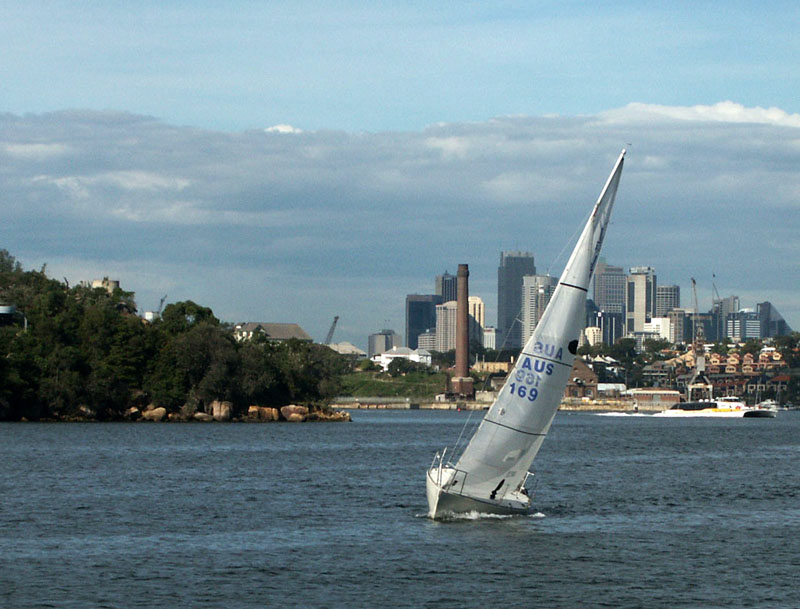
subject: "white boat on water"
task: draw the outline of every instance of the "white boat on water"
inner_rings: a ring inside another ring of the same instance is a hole
[[[651,416],[672,417],[704,417],[727,418],[775,418],[778,409],[760,405],[748,406],[741,399],[731,396],[724,396],[716,399],[677,403],[669,409],[654,414]]]
[[[602,244],[619,184],[625,154],[622,150],[565,267],[555,292],[533,334],[524,347],[498,396],[460,457],[447,454],[447,450],[437,454],[427,473],[426,487],[430,518],[473,512],[497,514],[526,513],[532,502],[525,485],[530,475],[529,469],[549,429],[559,405],[572,369],[584,320],[587,291]]]

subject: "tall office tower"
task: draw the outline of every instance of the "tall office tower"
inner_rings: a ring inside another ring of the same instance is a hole
[[[504,338],[504,349],[517,349],[522,347],[522,334],[521,319],[522,301],[522,293],[523,277],[527,275],[535,275],[536,271],[533,254],[529,252],[515,251],[503,251],[501,255],[500,264],[498,268],[497,299],[498,314],[497,321],[497,329]]]
[[[685,309],[676,308],[667,313],[666,317],[670,320],[672,331],[671,341],[675,344],[686,344],[692,341],[692,337],[690,332],[691,326],[691,318],[692,312]]]
[[[762,325],[757,312],[752,309],[745,309],[738,310],[738,312],[729,314],[726,323],[726,336],[736,341],[745,341],[749,339],[757,339],[762,338]]]
[[[623,313],[610,313],[600,310],[590,316],[588,323],[589,326],[595,326],[600,328],[602,333],[602,341],[608,345],[613,345],[624,333],[624,317]]]
[[[656,288],[656,298],[655,317],[665,317],[670,310],[680,308],[680,288],[676,285],[658,285]]]
[[[524,344],[532,334],[553,294],[558,283],[558,278],[547,275],[530,275],[523,277],[522,298],[522,344]]]
[[[627,280],[626,309],[626,333],[644,332],[644,324],[650,321],[655,314],[656,292],[657,282],[654,268],[645,266],[630,268],[630,275]]]
[[[469,296],[468,301],[468,309],[469,315],[473,318],[475,323],[479,326],[481,334],[485,325],[485,305],[481,298],[477,296]]]
[[[442,275],[435,276],[435,294],[442,297],[442,303],[457,300],[457,276],[449,274],[447,271]]]
[[[457,312],[457,301],[453,300],[436,306],[436,346],[435,350],[441,352],[446,352],[456,348]]]
[[[773,305],[770,302],[767,301],[757,304],[757,312],[761,325],[761,338],[790,335],[792,333],[792,329]]]
[[[418,336],[430,329],[434,329],[436,325],[436,305],[443,303],[441,295],[429,295],[409,294],[406,298],[406,324],[405,328],[406,346],[412,349],[418,349]]]
[[[394,347],[400,347],[402,344],[401,337],[390,329],[384,329],[376,333],[368,335],[368,357],[383,353],[390,350]]]
[[[738,312],[740,308],[738,296],[730,296],[724,299],[718,298],[713,299],[711,314],[712,314],[712,333],[706,337],[712,341],[722,341],[727,335],[727,331],[726,324],[729,314]]]
[[[608,313],[625,313],[626,276],[622,267],[614,266],[607,264],[603,258],[596,266],[594,281],[594,301],[597,307],[601,310]]]

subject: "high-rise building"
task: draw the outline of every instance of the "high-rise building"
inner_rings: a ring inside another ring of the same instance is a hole
[[[758,339],[762,338],[762,327],[761,320],[758,313],[752,309],[740,309],[738,312],[729,314],[726,321],[726,336],[735,341],[745,341],[749,339]]]
[[[523,277],[522,300],[522,344],[524,345],[535,329],[558,284],[558,278],[547,275],[531,275]]]
[[[446,352],[456,348],[457,312],[457,301],[453,300],[436,306],[436,346],[435,350],[441,352]]]
[[[656,288],[656,296],[655,317],[665,317],[670,310],[680,308],[680,287],[676,285],[658,285]]]
[[[449,274],[447,271],[442,275],[435,276],[435,294],[441,296],[441,303],[457,300],[457,276]]]
[[[409,294],[406,298],[406,324],[405,328],[406,346],[411,349],[416,349],[419,347],[418,340],[418,336],[430,329],[434,329],[436,325],[436,305],[443,303],[441,295],[431,295]]]
[[[792,330],[774,306],[770,302],[766,301],[757,304],[757,311],[761,326],[761,337],[766,338],[778,336],[783,336],[791,334]]]
[[[497,296],[497,306],[498,310],[497,325],[498,332],[504,337],[504,348],[513,349],[522,348],[522,329],[521,322],[523,277],[527,275],[535,275],[536,271],[533,254],[529,252],[515,251],[502,251],[498,271]]]
[[[588,323],[589,326],[595,326],[600,328],[602,333],[602,341],[608,345],[612,345],[620,338],[624,335],[624,313],[611,313],[599,310],[590,316]]]
[[[644,324],[650,321],[655,314],[656,292],[657,282],[654,268],[645,266],[631,268],[627,282],[626,305],[626,333],[644,332]]]
[[[733,295],[723,299],[714,299],[712,313],[713,321],[713,331],[712,335],[708,336],[709,340],[718,341],[722,341],[727,335],[727,331],[726,324],[728,317],[731,313],[737,313],[740,308],[739,297]]]
[[[691,323],[692,311],[684,309],[673,309],[667,313],[666,317],[670,320],[671,330],[671,341],[675,344],[683,344],[690,343],[693,338],[691,334]]]
[[[368,335],[368,358],[380,354],[390,350],[393,348],[402,346],[401,338],[394,330],[388,329],[384,329],[376,333]]]
[[[469,314],[474,320],[480,328],[481,334],[485,325],[485,305],[481,298],[477,296],[468,296],[468,310]]]
[[[626,280],[626,276],[622,267],[614,266],[608,264],[602,258],[596,267],[594,278],[594,285],[593,298],[596,305],[601,310],[608,313],[625,313]]]

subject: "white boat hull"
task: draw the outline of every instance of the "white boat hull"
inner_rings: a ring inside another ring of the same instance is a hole
[[[451,468],[443,468],[433,467],[427,471],[426,490],[429,509],[428,516],[433,519],[438,519],[471,513],[505,515],[525,514],[529,512],[531,502],[529,497],[523,492],[510,493],[501,499],[497,500],[473,497],[448,489],[449,484],[454,472]],[[436,484],[439,479],[441,484]]]

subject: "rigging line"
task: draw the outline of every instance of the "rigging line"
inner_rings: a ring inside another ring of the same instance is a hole
[[[547,269],[547,275],[552,275],[552,268],[562,257],[566,249],[571,246],[577,240],[577,236],[584,227],[593,210],[589,214],[585,216],[582,224],[578,225],[573,233],[565,243],[561,250],[556,257],[550,264]]]
[[[452,455],[453,453],[454,458],[458,451],[460,442],[474,411],[475,410],[470,410],[466,420],[463,426],[456,442],[453,448]],[[458,461],[457,458],[454,463]]]

